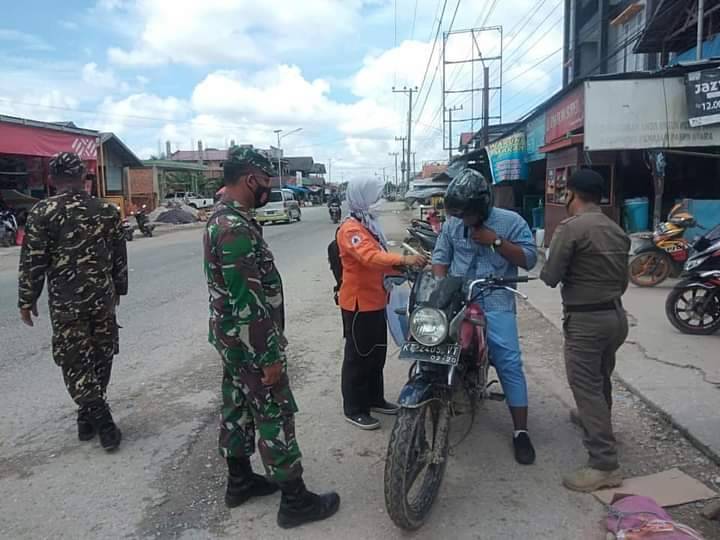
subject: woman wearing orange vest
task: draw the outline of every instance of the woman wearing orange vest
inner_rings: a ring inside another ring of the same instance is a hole
[[[378,178],[364,178],[351,181],[348,186],[346,196],[350,214],[338,230],[337,239],[343,270],[339,301],[342,312],[345,346],[342,374],[342,389],[344,414],[348,422],[362,429],[371,430],[381,427],[379,421],[370,415],[371,411],[386,414],[396,414],[398,406],[385,400],[383,376],[387,347],[387,330],[385,309],[388,297],[384,284],[385,275],[396,273],[397,266],[424,266],[428,261],[422,256],[405,256],[387,252],[387,242],[378,221],[369,210],[380,200],[384,186]]]

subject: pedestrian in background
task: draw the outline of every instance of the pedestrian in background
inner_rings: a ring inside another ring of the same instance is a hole
[[[19,308],[22,321],[29,326],[34,326],[33,317],[38,315],[37,304],[47,275],[49,312],[53,330],[52,347],[54,360],[61,369],[68,392],[78,406],[77,423],[79,440],[86,441],[99,434],[102,447],[109,451],[116,449],[121,442],[121,433],[115,424],[106,400],[106,392],[110,379],[113,357],[118,352],[119,338],[115,312],[121,295],[126,295],[128,287],[127,253],[119,211],[115,206],[89,195],[84,189],[84,164],[75,153],[60,153],[52,158],[49,164],[50,175],[59,195],[41,201],[34,206],[28,215],[19,267]]]
[[[342,390],[344,415],[348,422],[362,429],[372,430],[380,427],[379,421],[371,415],[371,411],[383,414],[397,414],[398,406],[385,400],[383,374],[387,350],[387,325],[385,308],[389,296],[384,284],[385,276],[396,272],[399,266],[424,266],[428,261],[420,255],[405,256],[389,252],[385,236],[376,217],[372,214],[371,209],[380,199],[384,186],[378,178],[362,178],[351,181],[347,187],[346,198],[350,214],[337,231],[337,239],[342,265],[342,282],[339,293],[339,303],[342,313],[345,344],[341,386]]]
[[[336,493],[317,495],[307,490],[302,477],[301,453],[295,435],[295,414],[298,409],[289,385],[285,353],[283,285],[271,252],[262,235],[262,230],[250,212],[270,202],[270,178],[275,171],[267,158],[255,150],[235,146],[230,149],[223,166],[225,190],[207,224],[204,239],[204,266],[210,298],[210,322],[209,341],[220,352],[223,368],[222,393],[223,400],[219,442],[220,454],[227,460],[228,478],[225,500],[227,506],[235,507],[254,497],[271,495],[280,489],[282,493],[277,519],[278,525],[288,528],[327,518],[338,511],[340,500]],[[254,454],[256,429],[259,437],[258,446],[262,461],[270,480],[252,472],[250,457]]]
[[[547,285],[554,287],[562,283],[561,291],[564,310],[564,353],[568,380],[578,408],[571,412],[571,420],[583,430],[585,446],[590,456],[587,465],[564,477],[563,483],[568,489],[584,492],[619,486],[622,482],[618,461],[616,442],[612,426],[612,391],[611,378],[616,362],[616,352],[628,336],[628,321],[620,299],[628,287],[628,256],[630,241],[625,232],[599,209],[605,181],[598,173],[589,169],[581,169],[569,178],[566,205],[569,217],[560,224],[553,235],[548,258],[540,277]]]

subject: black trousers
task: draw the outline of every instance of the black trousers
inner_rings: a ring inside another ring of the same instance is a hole
[[[369,413],[372,406],[385,404],[383,373],[386,360],[387,346],[387,327],[385,310],[363,312],[342,310],[343,325],[345,341],[344,359],[342,369],[342,388],[344,415],[349,416]]]

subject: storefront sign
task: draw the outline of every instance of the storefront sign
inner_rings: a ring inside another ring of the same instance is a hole
[[[585,97],[587,104],[584,140],[585,150],[653,149],[720,146],[720,125],[693,127],[689,124],[684,77],[659,79],[643,79],[612,81],[592,81],[585,83]]]
[[[686,85],[686,91],[689,122],[691,127],[696,127],[720,123],[720,69],[710,69],[687,74]]]
[[[97,161],[97,140],[95,136],[85,135],[57,130],[47,129],[0,122],[0,153],[44,157],[50,157],[60,152],[75,152],[85,161]]]
[[[531,162],[541,160],[545,158],[545,154],[538,149],[544,145],[546,118],[544,113],[543,113],[526,124],[526,135],[527,157],[528,162]]]
[[[561,101],[548,110],[546,114],[544,143],[547,144],[564,137],[569,133],[582,127],[584,122],[584,88],[581,86],[562,99]]]
[[[517,132],[495,142],[491,144],[487,147],[487,152],[490,160],[493,182],[497,183],[505,181],[520,180],[527,180],[528,176],[527,154],[525,136],[524,132]]]

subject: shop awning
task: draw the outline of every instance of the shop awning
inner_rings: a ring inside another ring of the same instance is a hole
[[[584,134],[578,134],[570,137],[564,138],[548,144],[539,148],[539,152],[546,153],[551,152],[583,143],[584,138]]]
[[[0,116],[0,154],[6,154],[42,157],[50,157],[60,152],[76,152],[84,161],[97,161],[97,133],[92,131],[66,127],[42,122],[37,122],[10,117]]]
[[[283,189],[288,189],[295,192],[300,193],[310,193],[311,191],[310,189],[300,186],[287,185],[283,186]]]

